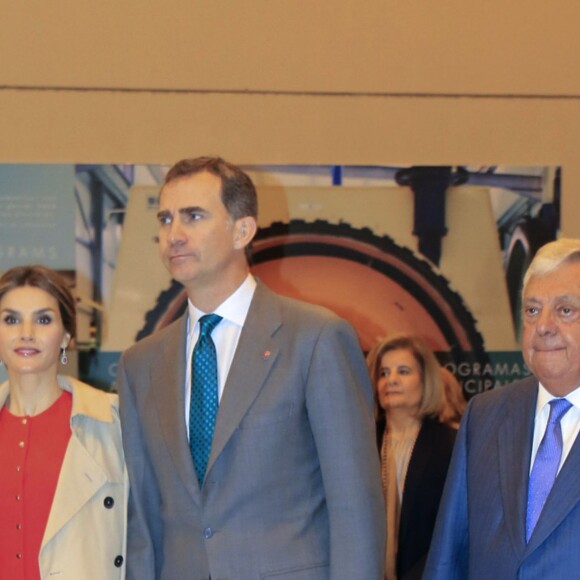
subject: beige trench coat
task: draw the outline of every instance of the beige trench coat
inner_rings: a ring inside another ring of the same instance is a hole
[[[126,520],[128,493],[128,481],[125,467],[118,410],[118,399],[115,395],[98,390],[70,377],[58,376],[59,386],[72,393],[71,429],[72,433],[65,455],[39,556],[41,580],[121,580],[125,579]],[[5,402],[9,393],[8,384],[4,382],[0,387],[0,408]]]

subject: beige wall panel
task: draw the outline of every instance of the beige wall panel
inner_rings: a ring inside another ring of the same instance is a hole
[[[0,158],[4,161],[170,162],[183,155],[217,151],[239,163],[337,163],[350,164],[419,163],[470,163],[520,165],[558,164],[577,159],[580,140],[580,102],[525,99],[309,97],[238,95],[175,95],[45,91],[41,92],[0,91],[0,117],[3,129],[0,135]]]
[[[197,0],[101,2],[83,3],[70,0],[38,1],[1,3],[3,32],[0,38],[0,84],[32,86],[130,87],[191,89],[380,92],[543,94],[580,95],[580,76],[575,74],[580,47],[578,28],[580,11],[576,0],[562,0],[548,3],[543,0],[493,0],[475,2],[463,0],[426,0],[411,2],[388,0],[309,2],[290,0]]]
[[[563,234],[580,237],[580,100],[436,98],[322,97],[236,95],[199,95],[101,92],[0,90],[0,161],[5,162],[85,162],[170,163],[184,156],[208,153],[218,153],[241,164],[273,163],[306,164],[449,164],[562,165],[564,174],[563,211]]]

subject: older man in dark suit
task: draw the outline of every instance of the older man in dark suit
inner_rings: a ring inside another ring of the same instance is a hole
[[[126,577],[131,580],[261,580],[382,580],[383,552],[385,543],[384,512],[378,462],[374,445],[371,386],[355,333],[347,323],[326,310],[278,296],[250,276],[245,252],[256,231],[257,199],[250,178],[238,168],[216,157],[180,161],[169,172],[159,197],[160,255],[171,275],[185,286],[189,300],[188,311],[180,320],[129,349],[122,357],[119,374],[124,443],[131,485]]]
[[[491,579],[570,579],[578,577],[580,568],[578,541],[580,534],[580,442],[576,439],[580,426],[580,240],[564,239],[547,244],[537,253],[524,278],[523,297],[523,355],[534,377],[474,397],[464,417],[457,440],[424,577],[428,580]]]

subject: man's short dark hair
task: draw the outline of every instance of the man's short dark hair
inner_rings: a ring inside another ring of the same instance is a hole
[[[235,220],[249,216],[257,218],[258,206],[256,189],[250,177],[240,168],[219,157],[204,156],[192,159],[183,159],[174,164],[166,175],[164,185],[181,178],[197,174],[205,171],[220,178],[222,184],[221,199],[229,215]]]

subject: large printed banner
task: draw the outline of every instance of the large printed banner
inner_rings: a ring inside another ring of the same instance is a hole
[[[452,171],[448,168],[361,168],[349,179],[347,168],[341,169],[341,180],[332,182],[321,168],[248,168],[258,187],[260,229],[253,247],[252,272],[275,291],[328,307],[351,322],[358,332],[362,350],[367,351],[380,339],[398,331],[421,334],[460,381],[467,397],[529,375],[519,351],[519,289],[523,272],[537,248],[557,235],[560,175],[557,169],[543,167]],[[157,214],[160,185],[166,168],[134,166],[77,166],[75,171],[57,166],[55,172],[62,172],[69,209],[84,204],[90,211],[77,207],[77,273],[79,297],[91,326],[88,339],[81,344],[79,371],[84,380],[104,388],[113,387],[119,354],[134,342],[163,327],[185,312],[187,298],[182,287],[170,279],[157,256]],[[50,235],[45,232],[43,247],[58,248],[46,254],[45,264],[63,268],[49,261],[53,253],[63,256],[66,243],[51,242],[53,237],[66,239],[74,225],[70,211],[61,223],[51,219]],[[12,213],[11,222],[39,223],[41,201],[24,196],[30,212]],[[0,247],[24,247],[21,240],[0,230]],[[84,242],[79,232],[87,229],[103,248]],[[16,191],[9,180],[3,180],[0,193]],[[55,200],[54,185],[46,189],[47,200]],[[30,166],[31,176],[44,168]],[[91,215],[91,224],[78,224]],[[441,188],[441,174],[449,180]],[[7,165],[5,175],[14,169]]]
[[[76,269],[74,178],[74,165],[0,165],[0,273],[14,266],[28,264],[42,264],[69,274]],[[0,381],[5,380],[5,369],[0,366]]]
[[[75,250],[74,235],[75,227],[74,166],[62,165],[0,165],[0,270],[4,271],[12,266],[31,263],[41,263],[58,270],[75,269]]]

